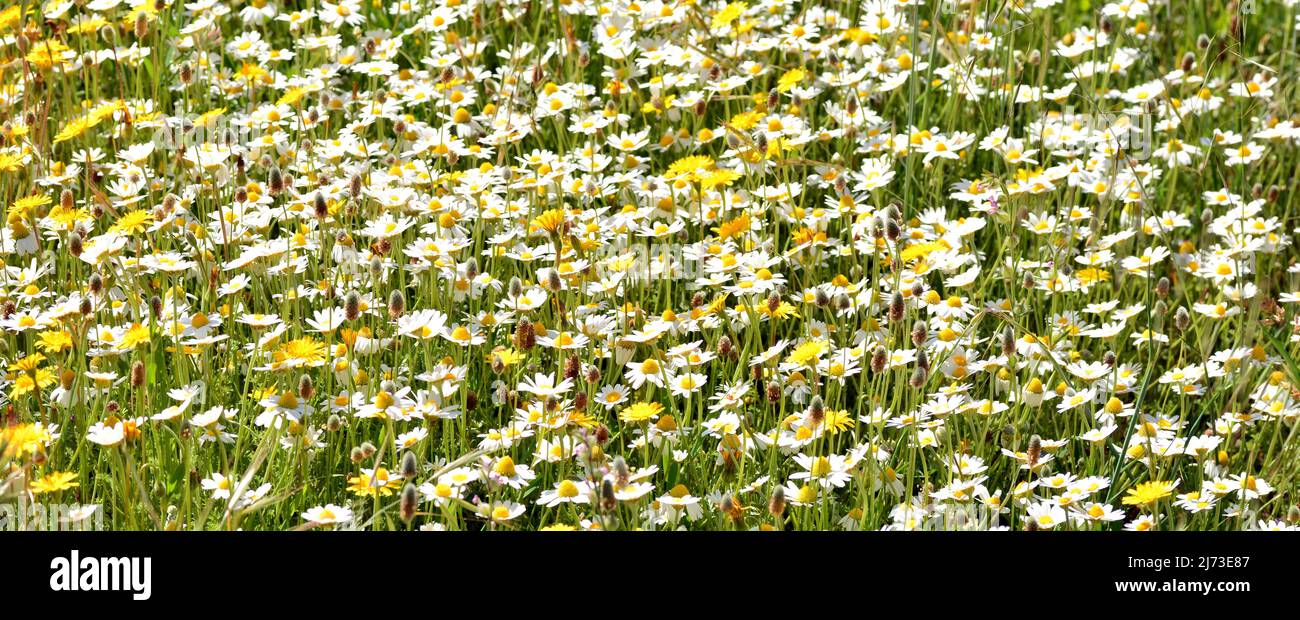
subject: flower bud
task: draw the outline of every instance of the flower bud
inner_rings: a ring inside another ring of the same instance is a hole
[[[409,481],[404,487],[401,495],[399,507],[399,513],[401,520],[408,524],[413,520],[415,516],[418,500],[418,491],[416,486]]]

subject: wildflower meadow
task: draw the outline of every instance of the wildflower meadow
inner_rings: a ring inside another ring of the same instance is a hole
[[[0,9],[0,372],[0,529],[219,530],[1286,530],[1300,528],[1300,200],[1299,0],[140,0],[20,0]]]

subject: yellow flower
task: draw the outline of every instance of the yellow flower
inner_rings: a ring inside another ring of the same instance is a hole
[[[1177,483],[1165,481],[1149,481],[1138,485],[1128,491],[1122,501],[1124,505],[1150,505],[1170,495],[1175,489]]]
[[[814,339],[805,342],[795,348],[787,358],[787,362],[795,364],[799,366],[811,366],[815,365],[819,358],[828,348],[828,342],[824,340]]]
[[[24,158],[22,155],[6,151],[0,153],[0,171],[9,172],[14,172],[20,170],[24,165]]]
[[[786,72],[779,78],[777,90],[782,93],[787,92],[804,79],[807,74],[803,69],[795,68]]]
[[[57,353],[73,346],[72,336],[64,330],[51,330],[42,332],[38,336],[36,347],[48,353]]]
[[[134,323],[126,332],[123,337],[120,346],[121,350],[133,349],[141,345],[146,344],[151,340],[151,335],[148,327],[140,323]]]
[[[742,174],[733,170],[720,169],[709,171],[700,178],[702,187],[707,190],[719,187],[728,187],[737,179],[741,178]]]
[[[492,363],[494,359],[499,360],[504,367],[509,367],[519,362],[524,358],[524,354],[513,349],[499,348],[484,358],[488,363]]]
[[[722,10],[715,14],[711,22],[711,28],[717,28],[724,27],[730,24],[742,15],[747,10],[748,6],[745,2],[734,2],[725,6]]]
[[[47,443],[52,440],[49,430],[43,425],[38,423],[0,427],[0,458],[13,458],[36,453],[42,450]]]
[[[44,355],[38,353],[26,356],[14,362],[9,366],[9,370],[29,373],[38,369],[41,363],[46,359]]]
[[[69,47],[57,40],[51,39],[46,39],[33,44],[31,51],[26,55],[26,60],[30,63],[44,69],[51,69],[55,64],[61,65],[66,63],[65,52],[69,51]]]
[[[381,467],[374,470],[373,474],[363,471],[360,476],[349,477],[349,491],[359,496],[389,496],[402,484],[403,479],[399,477],[390,477],[388,471]]]
[[[640,402],[623,409],[619,416],[624,422],[633,423],[640,423],[648,421],[660,415],[664,408],[660,403]]]
[[[325,365],[328,351],[326,344],[309,337],[305,337],[282,343],[274,353],[273,369],[280,370],[304,366],[311,367]],[[351,337],[355,338],[355,334]]]
[[[35,495],[45,493],[63,491],[80,485],[75,480],[78,474],[74,472],[53,472],[45,476],[39,480],[33,481],[30,485],[31,492]]]
[[[565,214],[563,209],[556,208],[546,211],[535,218],[532,222],[532,226],[546,231],[549,233],[555,233],[559,231],[565,222]]]
[[[11,207],[11,212],[17,212],[26,214],[36,207],[49,204],[53,201],[48,195],[42,194],[33,194],[16,200]]]
[[[295,86],[288,89],[285,92],[277,101],[277,105],[287,105],[292,106],[302,99],[302,98],[307,92],[304,88]]]
[[[748,213],[742,213],[741,215],[718,226],[713,229],[721,239],[725,240],[738,235],[749,231],[751,226],[751,219]]]
[[[698,173],[703,170],[707,170],[713,167],[714,163],[713,159],[707,156],[697,155],[692,155],[681,158],[672,163],[664,176],[669,179],[673,179],[683,177],[689,180],[694,180],[698,178]]]
[[[16,399],[38,389],[42,389],[56,382],[56,378],[50,370],[42,368],[37,370],[33,373],[29,373],[20,375],[14,380],[10,395],[10,399]]]
[[[22,14],[22,6],[14,5],[0,11],[0,31],[8,29],[20,21]]]
[[[129,235],[137,234],[144,231],[154,220],[153,216],[149,211],[143,210],[135,210],[122,215],[117,221],[108,231],[112,232]]]

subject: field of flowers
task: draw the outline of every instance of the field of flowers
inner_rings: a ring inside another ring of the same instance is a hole
[[[340,0],[44,0],[0,9],[0,197],[6,209],[0,236],[0,499],[11,527],[189,530],[796,529],[1224,530],[1300,528],[1300,251],[1297,0],[1186,1],[1176,0]]]

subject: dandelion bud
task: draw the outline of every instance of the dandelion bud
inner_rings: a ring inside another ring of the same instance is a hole
[[[285,190],[283,173],[278,166],[273,166],[269,174],[268,183],[269,193],[274,197]]]
[[[517,298],[523,294],[523,285],[521,280],[516,276],[511,278],[508,284],[508,293],[511,298]]]
[[[314,383],[310,375],[304,374],[299,377],[298,392],[299,396],[305,400],[309,400],[315,396],[315,388]]]
[[[362,191],[362,178],[359,174],[351,176],[349,183],[349,192],[353,200],[357,200],[360,198]]]
[[[363,443],[360,447],[364,458],[369,458],[375,454],[377,450],[376,446],[372,443],[367,441]]]
[[[366,458],[364,452],[363,448],[359,447],[353,447],[350,452],[350,459],[354,464],[358,464],[362,462]]]
[[[925,321],[919,319],[914,322],[911,334],[912,343],[916,346],[921,346],[925,341],[928,336],[928,329]]]
[[[389,315],[392,320],[396,320],[404,313],[406,306],[406,300],[403,292],[399,289],[394,289],[390,295],[388,303],[388,309]]]
[[[71,190],[64,188],[60,195],[60,206],[66,210],[72,210],[74,206],[74,196]]]
[[[873,351],[870,363],[870,368],[872,372],[878,374],[884,371],[888,358],[888,354],[886,350],[883,346],[879,346]]]
[[[412,483],[408,482],[403,489],[401,496],[399,507],[400,518],[405,522],[409,524],[414,518],[416,510],[418,497],[417,487]]]
[[[825,410],[824,401],[820,395],[816,395],[811,399],[808,414],[810,422],[815,426],[819,425],[825,418]]]
[[[817,288],[814,294],[814,302],[817,307],[822,308],[829,306],[831,299],[828,293],[823,288]]]
[[[786,507],[786,501],[784,487],[777,484],[769,500],[768,507],[769,514],[775,519],[780,519],[784,514]]]
[[[766,300],[766,304],[767,308],[770,312],[775,312],[780,306],[780,297],[775,293],[771,293]]]
[[[1170,293],[1170,289],[1171,285],[1168,277],[1161,277],[1157,282],[1155,291],[1158,297],[1163,298],[1167,298]]]
[[[76,378],[76,373],[68,369],[64,369],[60,376],[60,386],[65,390],[70,390]]]
[[[312,211],[315,218],[319,220],[324,220],[329,214],[328,205],[324,197],[320,193],[316,193],[313,199],[313,204]]]
[[[913,371],[909,378],[909,385],[915,389],[919,389],[925,385],[927,378],[927,373],[925,368],[918,365]]]
[[[892,219],[887,219],[884,226],[885,233],[885,237],[892,243],[897,241],[902,236],[902,231],[898,222]]]
[[[401,463],[401,476],[408,480],[416,477],[418,473],[418,462],[416,454],[412,451],[407,450],[404,454]]]
[[[599,509],[604,512],[609,512],[615,509],[617,505],[617,501],[613,476],[608,474],[602,478],[600,487],[599,502]]]
[[[903,320],[905,309],[905,304],[904,299],[901,293],[896,292],[891,296],[888,313],[889,322],[897,322]]]
[[[1179,332],[1187,330],[1190,325],[1190,315],[1185,307],[1180,306],[1175,313],[1174,322],[1175,327]]]
[[[530,350],[536,345],[536,336],[535,329],[530,320],[525,317],[521,317],[517,323],[514,335],[514,343],[517,348],[526,351]]]
[[[729,358],[733,350],[733,343],[731,339],[728,335],[724,335],[719,338],[717,345],[717,352],[720,358]]]
[[[1214,211],[1207,207],[1202,210],[1200,217],[1202,225],[1206,227],[1210,226],[1213,222],[1215,218]]]
[[[1013,330],[1010,326],[1006,326],[1002,332],[1000,341],[1002,354],[1009,356],[1015,353],[1016,349],[1016,338]]]
[[[775,382],[769,382],[766,386],[765,391],[765,395],[769,403],[776,404],[780,402],[782,393],[781,386]]]
[[[146,370],[145,363],[141,360],[136,360],[131,367],[130,382],[133,389],[138,389],[144,386],[146,381]]]
[[[1027,462],[1031,468],[1036,466],[1041,455],[1042,446],[1040,436],[1035,434],[1030,437],[1028,447],[1026,451],[1026,458]]]
[[[344,310],[345,318],[349,321],[354,321],[358,319],[360,315],[360,295],[354,291],[348,293],[345,299],[344,306]]]
[[[331,414],[327,420],[326,425],[326,430],[332,433],[338,432],[342,427],[342,418],[337,414]]]
[[[721,499],[718,504],[719,510],[729,518],[734,524],[739,525],[743,523],[744,515],[743,505],[730,493],[726,493]]]

